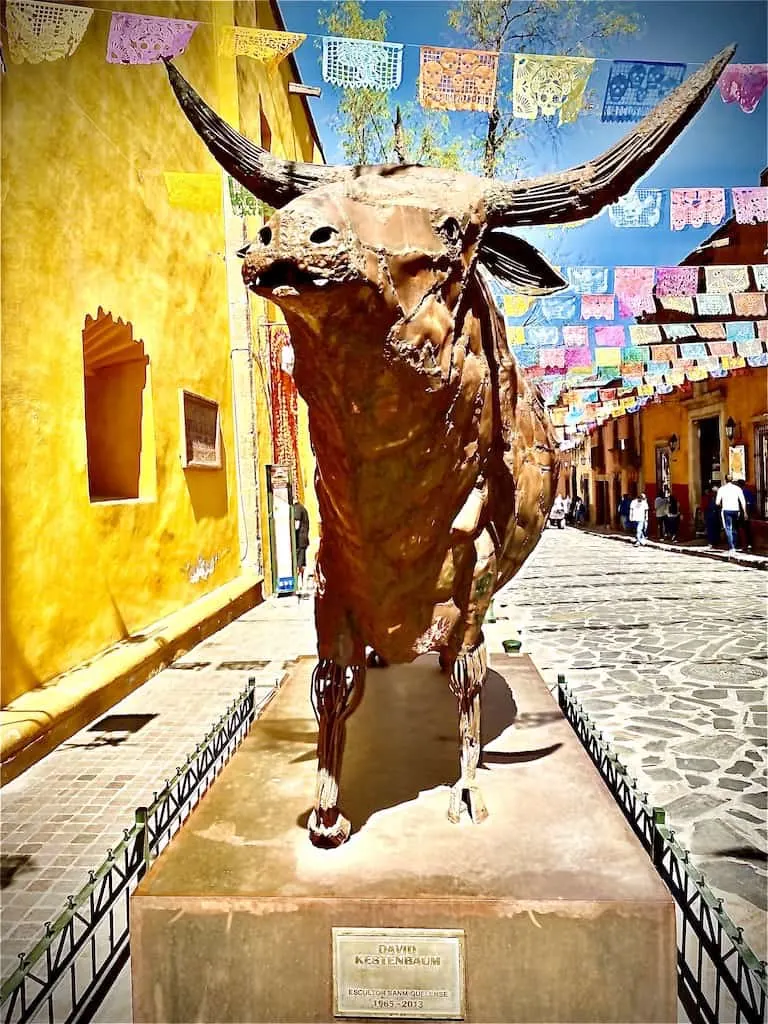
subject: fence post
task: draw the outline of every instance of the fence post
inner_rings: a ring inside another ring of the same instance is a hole
[[[652,822],[653,826],[652,843],[652,857],[654,865],[659,872],[661,868],[664,852],[664,839],[659,829],[660,826],[665,824],[665,810],[659,806],[652,809]]]
[[[561,710],[565,713],[567,705],[565,690],[566,683],[564,674],[559,673],[557,677],[558,695],[558,703]]]
[[[140,855],[141,863],[138,874],[139,879],[143,877],[150,866],[151,860],[149,844],[148,819],[148,809],[145,805],[135,808],[135,821],[139,828],[139,832],[136,840]]]
[[[250,727],[255,720],[255,691],[256,681],[255,676],[248,676],[247,721]]]

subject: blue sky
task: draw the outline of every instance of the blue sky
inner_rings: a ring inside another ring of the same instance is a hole
[[[738,44],[735,63],[768,63],[768,6],[760,0],[681,0],[633,3],[622,0],[614,6],[630,9],[640,16],[641,32],[606,42],[596,57],[703,63],[731,41]],[[764,95],[754,114],[744,114],[737,104],[725,105],[716,90],[690,127],[642,182],[643,187],[654,188],[755,185],[768,159],[768,95]],[[657,228],[632,229],[612,227],[606,214],[574,229],[530,230],[523,232],[557,264],[639,264],[671,265],[677,263],[714,229],[670,231],[667,203]],[[601,153],[632,126],[601,123],[601,103],[610,67],[609,60],[597,61],[589,85],[600,101],[595,110],[556,130],[558,146],[542,145],[540,127],[530,122],[518,122],[528,135],[519,145],[528,176],[566,168]],[[415,99],[420,44],[460,45],[465,41],[448,27],[446,14],[453,4],[437,0],[394,0],[384,3],[367,0],[365,14],[374,18],[382,8],[390,13],[388,39],[405,44],[402,85],[392,96],[402,106]],[[344,162],[332,123],[338,92],[322,81],[318,40],[309,37],[296,54],[304,82],[323,87],[323,98],[310,101],[329,162]],[[287,29],[319,37],[324,33],[318,22],[318,4],[301,0],[280,0]],[[483,117],[479,114],[451,114],[451,129],[464,134],[472,127],[467,119]],[[509,74],[510,56],[501,56]]]

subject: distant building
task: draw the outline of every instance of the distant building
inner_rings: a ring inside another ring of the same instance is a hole
[[[235,251],[264,224],[264,208],[240,211],[237,194],[179,110],[162,66],[107,63],[110,11],[97,8],[76,51],[60,59],[10,64],[2,86],[2,489],[2,758],[7,777],[88,721],[184,648],[262,598],[271,588],[270,516],[266,477],[277,450],[270,432],[273,391],[269,331],[283,320],[275,308],[246,294]],[[284,28],[276,3],[162,1],[151,4],[151,14],[200,22],[178,65],[209,103],[245,134],[283,157],[320,162],[322,153],[306,98],[288,92],[299,73],[292,57],[275,66],[225,53],[217,42],[226,26]],[[295,487],[302,496],[314,473],[305,416],[299,402],[292,432]],[[312,493],[303,498],[316,522]]]

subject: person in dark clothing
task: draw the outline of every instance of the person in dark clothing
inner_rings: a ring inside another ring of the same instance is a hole
[[[720,540],[721,522],[719,510],[716,503],[717,489],[714,485],[710,485],[702,498],[702,508],[707,538],[710,547],[714,547],[718,545]]]
[[[306,508],[298,500],[293,503],[296,556],[298,580],[298,588],[302,589],[306,565],[306,555],[309,544],[309,517]]]
[[[622,528],[625,532],[629,532],[631,528],[629,516],[631,503],[631,499],[630,495],[625,493],[622,497],[618,507],[618,512]]]
[[[740,539],[743,533],[743,546],[747,551],[751,551],[753,546],[753,539],[751,525],[751,520],[755,516],[757,509],[757,504],[755,492],[748,484],[745,480],[738,480],[737,484],[743,492],[746,508],[746,513],[741,515],[738,521],[738,530]]]

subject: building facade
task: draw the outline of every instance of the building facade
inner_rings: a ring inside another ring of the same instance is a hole
[[[59,721],[58,740],[81,724],[85,704],[90,718],[103,709],[94,690],[109,690],[104,672],[98,679],[80,669],[123,642],[149,636],[152,625],[183,613],[185,625],[210,629],[262,598],[271,581],[266,466],[275,461],[270,418],[269,324],[280,320],[276,310],[244,292],[235,250],[262,225],[265,213],[239,210],[231,187],[178,108],[162,65],[107,63],[111,10],[142,13],[142,4],[117,2],[95,10],[79,45],[69,56],[15,63],[13,41],[2,37],[9,66],[2,82],[2,656],[2,753],[4,763]],[[249,0],[172,0],[152,4],[152,15],[199,23],[177,65],[198,91],[240,130],[280,155],[310,161],[323,159],[307,101],[287,88],[299,76],[292,58],[272,67],[222,49],[219,38],[233,26],[283,29],[277,5]],[[299,406],[296,439],[302,487],[312,479],[312,463],[304,411]],[[156,658],[145,670],[132,662],[126,687],[136,685],[159,665]],[[174,630],[157,633],[160,648]],[[62,686],[76,672],[80,684]]]

